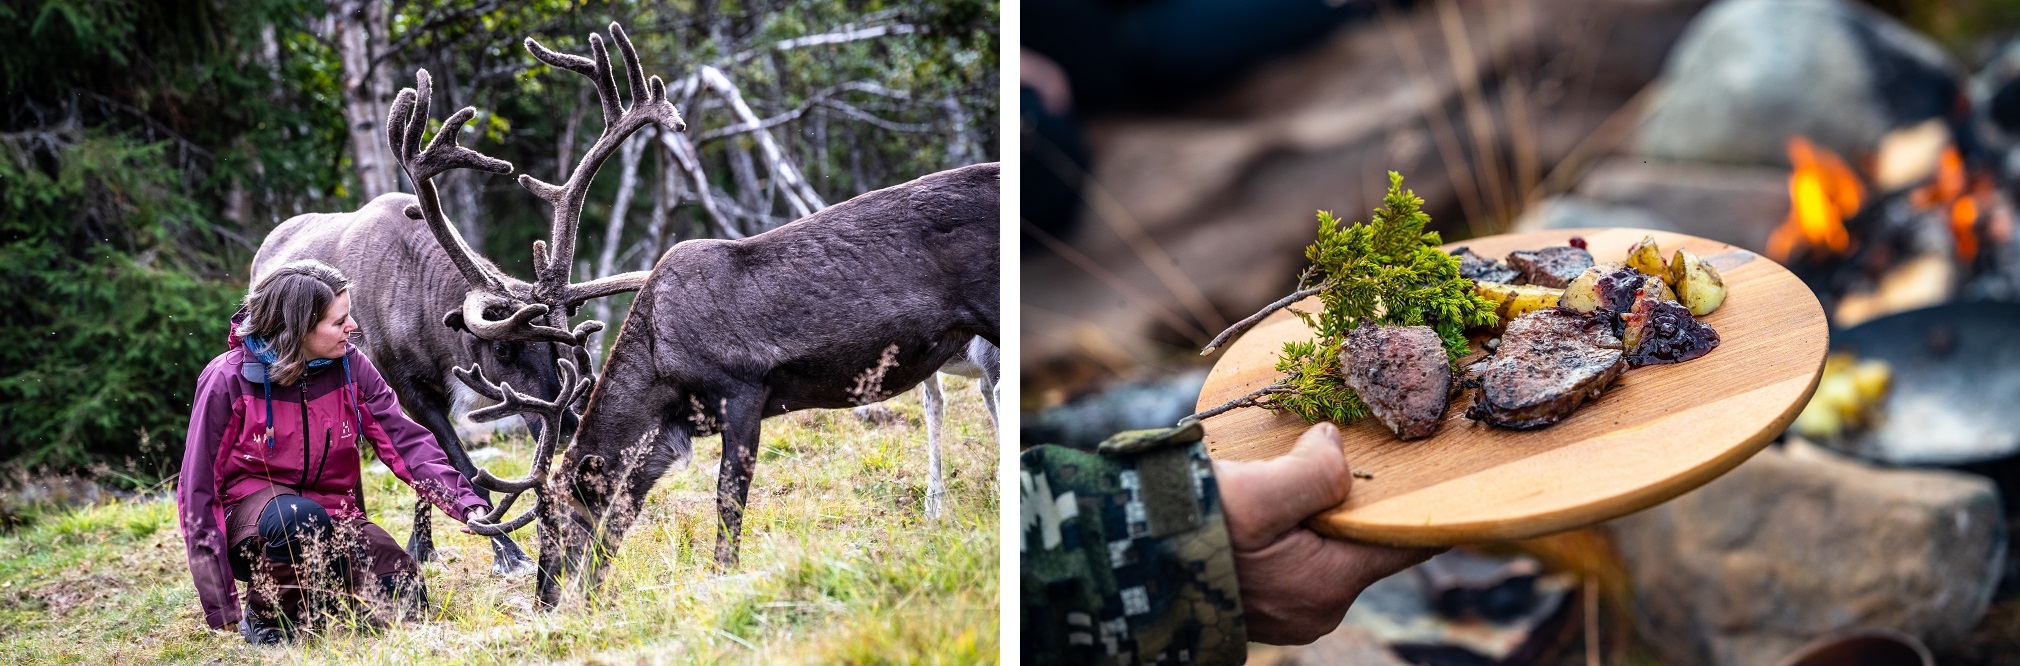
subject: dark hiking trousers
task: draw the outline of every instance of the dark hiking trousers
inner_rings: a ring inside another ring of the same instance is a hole
[[[228,538],[233,545],[230,558],[235,578],[249,583],[245,610],[255,626],[273,625],[284,616],[295,622],[303,621],[315,599],[360,598],[372,592],[385,599],[400,599],[412,605],[425,605],[417,564],[383,528],[364,520],[333,520],[323,506],[277,485],[273,490],[258,493],[227,509]],[[363,585],[368,574],[375,584],[369,590]]]

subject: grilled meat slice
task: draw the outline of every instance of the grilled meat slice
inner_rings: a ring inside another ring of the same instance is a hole
[[[1348,333],[1341,354],[1342,368],[1346,381],[1379,420],[1403,440],[1430,436],[1439,424],[1448,403],[1453,375],[1446,351],[1439,336],[1429,326],[1385,326],[1364,323]]]
[[[1511,283],[1520,275],[1516,270],[1498,261],[1478,255],[1466,247],[1460,247],[1450,252],[1460,259],[1460,276],[1480,282]]]
[[[1595,263],[1592,255],[1584,249],[1571,246],[1554,246],[1535,250],[1516,251],[1508,255],[1506,263],[1520,273],[1526,283],[1562,289]]]
[[[1497,353],[1480,374],[1481,387],[1466,417],[1503,427],[1519,429],[1541,428],[1564,419],[1586,400],[1603,393],[1627,366],[1620,341],[1613,333],[1609,318],[1585,315],[1563,308],[1546,308],[1514,320],[1505,331]]]

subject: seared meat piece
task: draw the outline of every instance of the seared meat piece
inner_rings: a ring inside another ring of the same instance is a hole
[[[1645,288],[1638,293],[1631,310],[1621,316],[1624,326],[1623,342],[1630,366],[1679,363],[1705,355],[1720,343],[1718,333],[1708,325],[1693,318],[1688,308],[1677,302],[1657,298]]]
[[[1506,263],[1520,273],[1527,283],[1555,288],[1563,288],[1594,264],[1593,256],[1584,249],[1571,246],[1554,246],[1531,251],[1517,251],[1508,255]]]
[[[1480,376],[1481,387],[1466,417],[1509,428],[1530,429],[1551,425],[1567,417],[1583,402],[1602,393],[1627,366],[1619,338],[1615,337],[1607,317],[1596,317],[1561,308],[1545,308],[1512,321],[1504,332],[1499,350]]]
[[[1478,255],[1466,247],[1460,247],[1450,252],[1460,259],[1460,276],[1481,282],[1510,283],[1520,275],[1516,270],[1498,261]]]
[[[1445,349],[1438,335],[1429,326],[1384,326],[1364,323],[1348,333],[1341,352],[1342,369],[1347,383],[1381,422],[1405,440],[1429,436],[1436,430],[1447,405],[1454,376]]]

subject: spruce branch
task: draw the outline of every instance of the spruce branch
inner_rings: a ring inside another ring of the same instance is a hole
[[[1493,305],[1477,294],[1472,280],[1460,276],[1458,259],[1438,247],[1442,242],[1439,233],[1424,231],[1430,217],[1421,210],[1423,200],[1401,187],[1401,174],[1389,172],[1390,187],[1367,223],[1346,224],[1326,210],[1318,213],[1317,239],[1305,251],[1309,263],[1294,292],[1237,323],[1211,341],[1201,354],[1208,354],[1259,323],[1265,316],[1316,295],[1324,307],[1316,312],[1290,310],[1315,332],[1311,341],[1285,343],[1276,369],[1286,377],[1253,393],[1196,415],[1203,418],[1248,405],[1289,411],[1312,423],[1324,419],[1344,424],[1370,415],[1366,406],[1344,382],[1339,355],[1347,332],[1364,322],[1387,325],[1431,327],[1442,340],[1452,366],[1470,351],[1464,332],[1468,327],[1495,324]]]

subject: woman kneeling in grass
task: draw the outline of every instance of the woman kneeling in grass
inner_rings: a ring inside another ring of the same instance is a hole
[[[347,340],[358,329],[351,317],[347,279],[334,268],[315,260],[287,264],[258,282],[233,320],[226,351],[208,363],[197,382],[177,498],[188,559],[207,625],[220,630],[236,625],[249,642],[264,644],[285,641],[293,627],[348,600],[368,600],[371,616],[425,609],[426,599],[417,564],[384,529],[368,521],[361,486],[359,438],[367,439],[391,471],[448,515],[464,521],[490,510],[446,458],[431,433],[404,415],[396,398],[373,364]],[[249,583],[244,608],[239,608],[235,580]]]

